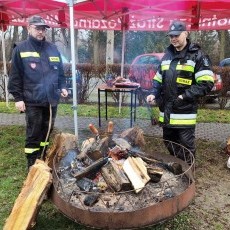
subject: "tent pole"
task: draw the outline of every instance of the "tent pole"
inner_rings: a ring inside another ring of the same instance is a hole
[[[127,25],[128,25],[127,19],[130,19],[128,18],[127,18],[127,14],[126,14],[122,16],[122,21],[121,25],[122,31],[122,52],[121,69],[121,77],[124,77],[124,70],[125,54],[126,35],[126,31],[128,27]],[[121,111],[122,96],[122,93],[120,93],[119,96],[119,115]],[[128,12],[128,8],[123,8],[122,11],[122,13],[126,13]]]
[[[73,96],[73,106],[72,106],[74,113],[74,129],[75,135],[78,141],[78,127],[77,110],[77,95],[76,78],[76,69],[75,52],[75,47],[74,30],[74,11],[73,7],[74,5],[74,1],[72,0],[68,0],[69,4],[70,23],[70,27],[71,43],[71,48],[72,72],[72,78]]]
[[[123,26],[122,33],[122,53],[121,68],[121,77],[125,76],[124,75],[124,61],[125,45],[125,38],[126,32],[124,27]],[[119,96],[119,114],[121,113],[121,109],[122,97],[122,93],[120,93]]]
[[[5,48],[5,43],[4,34],[3,25],[1,25],[2,29],[1,27],[2,35],[2,46],[3,62],[3,74],[5,86],[5,93],[6,105],[8,108],[9,104],[8,91],[8,83],[7,85],[8,78],[6,64]]]
[[[126,38],[125,34],[126,36],[125,31],[126,33],[125,28],[123,28],[122,31],[122,53],[121,68],[121,77],[123,77],[124,73],[124,60],[125,46],[125,36]]]

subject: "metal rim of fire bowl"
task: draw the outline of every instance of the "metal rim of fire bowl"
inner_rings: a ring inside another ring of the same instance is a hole
[[[189,152],[191,158],[191,163],[189,164],[172,155],[159,153],[154,153],[154,158],[158,160],[164,159],[165,162],[173,161],[181,164],[183,168],[183,173],[177,176],[182,177],[186,176],[188,180],[188,185],[186,189],[178,195],[166,199],[149,206],[141,208],[137,208],[133,207],[133,210],[128,211],[114,210],[116,209],[110,210],[96,211],[89,207],[83,204],[76,206],[71,203],[71,196],[74,195],[74,191],[68,198],[60,192],[62,186],[56,170],[57,162],[56,158],[54,158],[53,173],[53,182],[51,196],[51,200],[60,212],[75,222],[92,228],[113,229],[132,229],[151,226],[171,218],[180,212],[188,206],[194,198],[195,194],[195,182],[194,177],[195,167],[195,160],[192,153]],[[162,139],[151,136],[150,137],[162,142]],[[189,150],[183,147],[187,152]],[[164,181],[160,183],[168,183]],[[119,196],[119,192],[115,194]],[[164,187],[164,184],[160,185]],[[128,192],[133,192],[133,190]]]

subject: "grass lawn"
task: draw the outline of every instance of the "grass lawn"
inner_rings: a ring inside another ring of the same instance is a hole
[[[230,110],[210,109],[199,109],[198,111],[198,115],[197,122],[208,123],[212,122],[225,123],[230,123]],[[78,116],[83,117],[97,117],[98,115],[98,108],[96,103],[94,104],[80,104],[77,106],[77,110]],[[109,106],[108,109],[108,117],[120,118],[129,117],[130,115],[130,108],[127,106],[122,106],[121,112],[119,115],[118,110],[118,106]],[[72,104],[60,104],[58,110],[58,115],[61,116],[70,115],[68,116],[73,116]],[[9,103],[9,107],[6,107],[5,102],[0,102],[0,113],[18,113],[18,112],[15,108],[14,103]],[[148,111],[146,107],[138,106],[137,109],[137,115],[138,119],[149,119],[149,116]],[[157,117],[158,115],[158,108],[154,107],[154,113]],[[105,109],[106,108],[102,107],[102,116],[105,116]]]
[[[196,182],[197,188],[196,200],[186,209],[172,219],[158,225],[144,229],[155,230],[180,230],[203,229],[210,229],[223,230],[230,229],[230,219],[227,210],[229,210],[229,172],[225,165],[226,155],[220,151],[219,143],[207,142],[208,141],[197,140]],[[20,192],[27,173],[26,160],[23,153],[24,139],[24,127],[16,126],[0,126],[0,173],[0,203],[1,207],[0,212],[0,229],[3,228],[5,220],[9,215],[15,200]],[[42,230],[85,230],[89,229],[70,220],[58,211],[50,201],[44,201],[37,217],[37,224],[35,229]],[[225,206],[225,212],[223,212]]]

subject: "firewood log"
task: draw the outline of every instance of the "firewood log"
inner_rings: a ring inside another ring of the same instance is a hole
[[[120,134],[120,137],[126,139],[132,146],[136,146],[143,147],[145,144],[146,143],[145,140],[143,133],[144,133],[143,130],[138,127],[135,127],[127,129]]]
[[[108,186],[114,191],[116,191],[116,192],[121,190],[121,184],[119,183],[118,182],[115,177],[114,173],[111,168],[111,164],[107,164],[101,168],[101,173]]]
[[[109,138],[107,136],[101,139],[96,142],[93,143],[91,147],[87,153],[87,155],[90,159],[94,160],[97,160],[101,158],[102,157],[107,157],[109,149],[108,146],[108,140]]]
[[[143,174],[145,178],[149,178],[149,176],[147,172],[146,163],[139,157],[135,157],[137,158],[132,158],[133,161],[139,169],[142,174]]]
[[[131,189],[131,184],[124,172],[123,169],[112,160],[107,163],[109,164],[104,165],[101,169],[101,173],[104,179],[109,186],[115,191],[126,191]]]
[[[80,154],[77,157],[78,161],[79,160],[85,161],[83,160],[88,157],[93,160],[97,160],[101,158],[102,157],[106,157],[109,149],[108,146],[108,137],[103,137],[105,138],[99,139],[91,138],[83,142],[83,143]]]
[[[125,172],[132,184],[136,193],[140,192],[144,187],[146,184],[150,179],[150,178],[146,172],[147,172],[146,166],[143,163],[143,161],[139,161],[137,160],[133,157],[129,157],[124,161],[123,168]]]
[[[47,153],[45,161],[49,167],[53,168],[53,160],[56,155],[57,155],[58,162],[63,156],[64,156],[69,149],[75,149],[77,146],[77,139],[75,135],[67,133],[60,133],[55,135],[52,146],[50,148],[47,152]]]
[[[15,202],[12,210],[9,217],[7,219],[5,225],[3,229],[6,230],[23,230],[30,229],[34,224],[35,226],[36,218],[37,214],[42,202],[48,191],[52,182],[52,177],[51,170],[44,161],[36,160],[35,164],[31,167],[27,177],[24,183],[21,191],[18,197]]]
[[[112,134],[114,129],[114,124],[111,120],[110,122],[109,120],[108,125],[107,131],[108,135]]]
[[[111,148],[115,147],[116,145],[120,147],[121,151],[126,151],[131,149],[132,147],[131,145],[126,139],[119,137],[114,136],[110,141],[109,146]]]
[[[89,152],[92,146],[94,142],[95,144],[96,139],[95,141],[95,138],[90,138],[86,140],[82,143],[80,154],[77,156],[78,161],[79,160],[84,160],[87,156],[88,150]]]
[[[182,165],[176,162],[164,162],[151,158],[144,156],[144,154],[143,152],[133,151],[135,150],[131,150],[127,152],[133,156],[140,157],[144,162],[149,163],[153,163],[157,166],[159,166],[171,172],[176,175],[178,175],[182,173],[183,172]]]
[[[157,183],[159,182],[163,174],[163,169],[159,167],[155,166],[148,165],[147,168],[148,175],[150,176],[152,182]]]

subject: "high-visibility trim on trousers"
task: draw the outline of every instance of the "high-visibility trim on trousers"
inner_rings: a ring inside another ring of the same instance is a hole
[[[24,150],[25,154],[31,154],[35,152],[40,150],[40,148],[25,148]]]
[[[42,147],[50,145],[49,144],[49,142],[40,142],[40,146]]]

